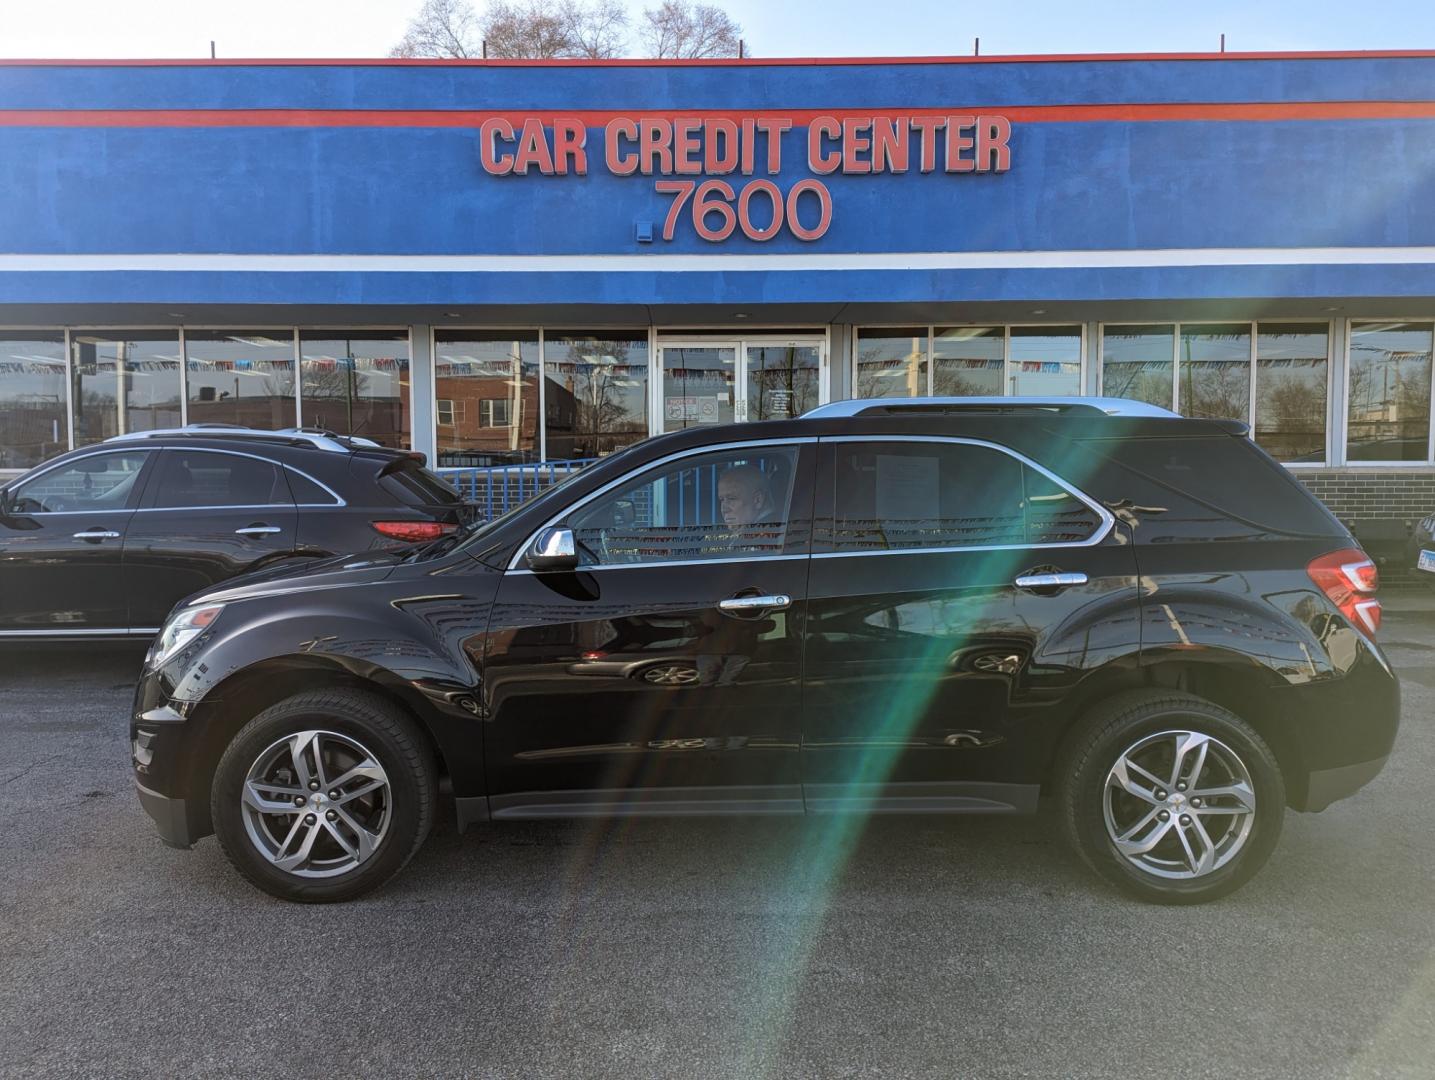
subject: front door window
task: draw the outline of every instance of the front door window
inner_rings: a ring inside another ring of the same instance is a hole
[[[737,347],[733,345],[664,345],[660,352],[662,367],[662,405],[663,431],[675,431],[698,425],[713,425],[734,422]]]
[[[814,343],[759,344],[750,342],[745,348],[747,420],[774,420],[795,418],[819,405],[821,346]]]

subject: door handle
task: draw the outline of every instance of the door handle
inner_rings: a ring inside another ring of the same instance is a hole
[[[791,606],[791,597],[784,594],[774,594],[770,595],[746,595],[721,600],[718,605],[719,610],[725,613],[740,615],[770,610],[782,610]]]
[[[1067,587],[1086,584],[1088,580],[1087,574],[1080,572],[1054,572],[1019,575],[1014,581],[1015,587],[1033,590],[1059,590]]]
[[[266,525],[254,525],[235,530],[235,534],[248,537],[255,537],[265,535],[275,534],[282,531],[281,527]]]
[[[108,539],[119,539],[121,534],[117,531],[101,529],[91,529],[73,534],[73,538],[89,541],[100,541]]]

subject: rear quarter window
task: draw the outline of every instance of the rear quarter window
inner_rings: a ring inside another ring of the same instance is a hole
[[[1245,438],[1229,435],[1087,441],[1085,445],[1127,470],[1201,504],[1267,530],[1304,535],[1339,535],[1344,531],[1327,510],[1290,472]]]

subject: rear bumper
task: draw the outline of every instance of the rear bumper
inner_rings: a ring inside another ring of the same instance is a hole
[[[1333,803],[1352,795],[1375,778],[1384,767],[1388,759],[1388,755],[1364,762],[1311,772],[1308,777],[1306,797],[1301,809],[1312,812],[1323,810]]]

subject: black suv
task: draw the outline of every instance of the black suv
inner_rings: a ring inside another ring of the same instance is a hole
[[[452,532],[464,520],[465,508],[456,491],[424,467],[422,455],[313,430],[274,432],[198,424],[192,427],[121,436],[55,458],[0,488],[0,641],[152,637],[177,600],[240,574],[297,556],[311,560],[339,554],[401,547]]]
[[[306,902],[349,898],[381,884],[407,862],[432,826],[441,784],[450,785],[458,822],[590,815],[1033,812],[1047,790],[1083,858],[1105,879],[1151,901],[1189,904],[1227,894],[1251,876],[1275,847],[1285,807],[1317,811],[1368,783],[1383,766],[1397,732],[1399,685],[1373,637],[1379,621],[1375,569],[1342,526],[1234,423],[1186,419],[1128,401],[923,400],[834,404],[798,420],[690,430],[652,439],[594,465],[505,517],[404,554],[242,583],[194,599],[172,614],[146,663],[131,722],[139,797],[168,843],[186,846],[212,831],[240,873],[269,893]]]

